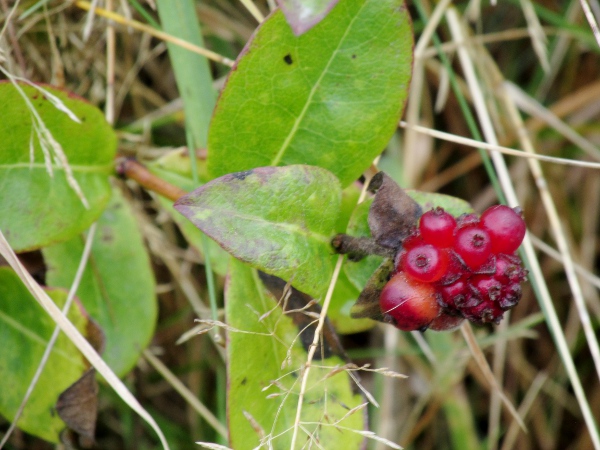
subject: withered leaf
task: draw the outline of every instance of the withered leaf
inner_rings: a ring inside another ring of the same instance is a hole
[[[95,376],[96,371],[92,368],[83,374],[81,378],[74,383],[60,395],[56,404],[56,409],[60,418],[66,423],[67,427],[76,432],[82,439],[82,445],[85,443],[92,444],[94,439],[97,416],[98,390],[98,385]]]
[[[389,280],[390,276],[394,269],[394,265],[393,260],[388,258],[382,263],[369,279],[366,286],[353,306],[351,310],[351,317],[356,318],[368,318],[379,321],[386,322],[379,305],[379,300],[381,292],[386,284]]]
[[[422,208],[410,197],[387,175],[383,172],[379,172],[373,177],[368,190],[376,194],[369,211],[368,224],[375,241],[382,246],[393,249],[398,249],[403,241],[408,235],[422,214]]]

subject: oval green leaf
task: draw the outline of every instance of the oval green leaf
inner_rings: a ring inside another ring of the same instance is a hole
[[[111,202],[99,220],[90,258],[79,287],[77,294],[89,314],[104,330],[106,338],[106,346],[103,357],[116,374],[122,376],[132,369],[138,359],[141,352],[148,344],[153,335],[157,317],[157,305],[155,293],[155,283],[148,256],[135,217],[118,189],[114,189]],[[79,236],[66,242],[42,249],[48,269],[46,279],[49,286],[69,287],[75,275],[83,251],[84,239]]]
[[[215,177],[260,166],[299,164],[309,164],[325,168],[335,174],[345,186],[356,180],[384,148],[395,130],[404,107],[410,79],[413,37],[409,15],[402,0],[341,0],[320,24],[298,38],[291,31],[282,12],[277,11],[262,24],[238,60],[218,101],[209,132],[208,149],[208,171]]]
[[[113,170],[113,161],[116,150],[116,135],[97,108],[78,97],[44,85],[45,92],[28,85],[21,84],[16,87],[11,82],[0,83],[0,134],[2,138],[0,145],[0,228],[15,251],[31,250],[68,239],[87,228],[102,212],[110,197],[110,188],[108,176]],[[43,136],[44,125],[62,149],[72,171],[71,182],[63,165],[58,166],[56,158],[57,151]],[[56,98],[79,119],[80,124],[56,107]],[[80,188],[89,206],[85,206],[75,189],[74,184]],[[40,143],[45,141],[46,156]],[[48,172],[48,166],[52,169],[52,177]]]
[[[44,352],[55,327],[54,322],[38,304],[18,277],[10,268],[0,266],[0,347],[0,378],[4,387],[0,390],[0,414],[12,421],[42,358]],[[81,376],[86,370],[84,359],[77,349],[62,332],[58,338],[40,378],[18,423],[20,429],[51,442],[59,442],[59,433],[66,427],[54,410],[54,406],[60,394]],[[68,317],[84,336],[88,321],[81,308],[75,303],[71,308]],[[61,289],[51,289],[46,291],[59,307],[63,306],[68,293]]]
[[[338,180],[329,172],[317,167],[297,165],[285,167],[265,167],[224,176],[210,182],[175,202],[175,208],[227,251],[237,258],[263,271],[289,281],[299,290],[316,298],[323,295],[330,281],[336,257],[333,253],[330,244],[340,209],[341,191]]]
[[[298,340],[299,330],[289,317],[283,314],[278,302],[265,289],[256,272],[238,261],[233,260],[230,267],[230,277],[226,290],[226,317],[229,326],[227,352],[228,394],[227,399],[230,440],[229,445],[237,450],[258,448],[263,432],[265,448],[289,449],[296,412],[299,388],[298,373],[307,361],[307,353]],[[360,449],[364,438],[358,433],[364,430],[365,421],[361,410],[348,415],[351,409],[363,403],[362,397],[354,391],[352,381],[346,372],[335,370],[346,363],[340,357],[330,356],[325,359],[313,362],[302,410],[302,428],[295,448]],[[339,427],[330,426],[338,421]]]

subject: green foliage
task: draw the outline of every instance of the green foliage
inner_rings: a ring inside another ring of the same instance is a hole
[[[212,79],[209,66],[206,58],[172,43],[168,43],[168,48],[180,92],[184,101],[187,129],[192,134],[192,141],[195,146],[202,147],[206,146],[208,126],[216,98],[216,93],[212,87]],[[164,29],[170,34],[200,47],[204,47],[204,43],[196,14],[195,3],[191,0],[157,0],[158,12]]]
[[[356,180],[384,148],[394,131],[403,110],[410,78],[413,39],[408,13],[400,0],[344,0],[337,5],[325,19],[308,32],[298,37],[293,34],[281,12],[276,12],[263,23],[236,63],[216,106],[208,138],[208,170],[214,177],[262,166],[300,164],[310,164],[327,169],[339,178],[343,187]]]
[[[31,250],[68,239],[89,227],[94,220],[98,218],[110,197],[109,175],[113,170],[113,163],[116,147],[116,135],[99,110],[82,99],[63,91],[46,86],[45,93],[29,85],[20,84],[18,90],[11,82],[0,83],[0,133],[2,140],[0,147],[0,178],[1,182],[0,209],[0,228],[15,251]],[[60,147],[72,171],[72,179],[78,184],[90,207],[85,206],[68,177],[64,162],[58,163]],[[79,124],[55,106],[50,95],[54,96],[80,120]],[[51,137],[43,131],[45,126]]]
[[[117,375],[123,375],[133,368],[141,352],[148,344],[154,333],[157,314],[154,278],[149,259],[142,240],[135,217],[118,189],[113,189],[113,196],[110,203],[98,221],[98,228],[94,239],[89,263],[82,278],[77,294],[90,316],[100,325],[106,336],[106,347],[103,358]],[[83,237],[77,237],[66,242],[45,248],[43,254],[48,267],[47,285],[68,288],[72,282],[83,251],[84,241]]]
[[[0,266],[0,357],[0,377],[3,387],[0,391],[0,413],[8,419],[12,420],[23,398],[40,362],[55,325],[38,304],[18,277],[10,268]],[[19,422],[19,428],[51,442],[58,442],[60,432],[65,426],[54,409],[58,396],[86,371],[85,360],[74,345],[68,340],[64,334],[60,334],[47,363]],[[70,309],[68,317],[84,336],[88,318],[79,304],[75,303]],[[63,289],[51,289],[46,291],[59,307],[63,307],[67,294]]]
[[[255,271],[234,260],[231,265],[230,280],[226,294],[226,314],[229,326],[238,330],[229,332],[228,345],[228,407],[231,447],[236,449],[252,449],[258,446],[260,438],[256,425],[264,432],[265,441],[272,440],[273,448],[291,448],[291,427],[294,423],[300,386],[298,375],[306,360],[307,354],[297,338],[299,331],[290,318],[283,315],[277,299],[271,298]],[[359,448],[363,438],[351,430],[363,430],[363,417],[360,411],[345,417],[349,410],[363,403],[362,397],[353,391],[353,382],[345,371],[334,372],[335,368],[345,363],[341,358],[333,356],[319,361],[312,368],[308,383],[301,420],[303,429],[296,448],[304,448],[310,433],[322,448],[337,448],[352,449]],[[338,421],[339,426],[347,429],[331,426]]]

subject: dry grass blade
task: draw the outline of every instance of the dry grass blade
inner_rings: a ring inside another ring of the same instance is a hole
[[[530,234],[530,238],[534,246],[554,259],[558,261],[562,261],[562,257],[560,253],[537,237]],[[600,277],[578,264],[574,264],[574,268],[577,273],[583,278],[587,281],[594,285],[598,289],[600,289]]]
[[[528,28],[534,49],[542,67],[545,72],[549,72],[550,68],[550,64],[548,60],[546,43],[547,45],[547,40],[543,28],[540,23],[537,14],[536,14],[531,0],[519,0],[528,24]]]
[[[258,23],[262,23],[265,19],[263,14],[260,11],[252,0],[240,0],[240,1],[244,6],[257,21]]]
[[[169,450],[169,446],[164,435],[158,425],[145,409],[138,402],[123,383],[103,360],[88,342],[65,316],[27,271],[21,263],[0,230],[0,252],[44,310],[48,313],[65,334],[82,353],[94,368],[104,377],[107,382],[124,401],[128,405],[146,421],[156,432],[164,449]]]
[[[526,432],[527,428],[519,414],[511,402],[506,396],[497,382],[481,349],[477,343],[477,341],[469,322],[465,321],[461,327],[461,331],[477,364],[482,371],[486,379],[490,385],[498,394],[503,403],[509,412],[522,429]]]
[[[537,154],[532,154],[495,144],[479,141],[417,125],[411,125],[406,122],[402,121],[398,125],[403,128],[410,128],[422,133],[430,135],[430,136],[474,148],[480,148],[490,152],[497,152],[508,155],[522,157],[520,158],[534,159],[542,161],[551,162],[556,164],[595,169],[600,169],[600,163],[574,160],[563,158],[553,157]]]
[[[199,54],[207,58],[231,67],[235,63],[230,59],[204,48],[196,46],[186,41],[170,35],[135,20],[130,20],[116,13],[100,8],[94,8],[88,1],[76,1],[74,5],[86,11],[93,9],[96,14],[111,20],[115,22],[149,34],[157,38],[180,46],[186,49]]]
[[[147,349],[142,352],[144,357],[186,401],[190,405],[201,415],[212,428],[225,438],[228,438],[228,433],[225,427],[214,415],[181,381],[157,358]]]
[[[590,141],[579,134],[575,130],[538,102],[536,101],[511,82],[505,82],[504,88],[519,108],[528,113],[543,120],[553,128],[579,147],[591,157],[600,161],[600,149]]]
[[[586,0],[580,0],[581,5],[587,20],[598,44],[600,47],[600,31],[597,20],[592,11],[588,1]]]
[[[295,420],[294,423],[290,449],[295,449],[296,443],[301,422],[301,416],[303,405],[304,396],[305,394],[312,361],[316,351],[319,347],[319,342],[325,322],[326,316],[336,283],[339,276],[344,258],[343,255],[339,255],[325,299],[323,303],[321,314],[316,327],[313,341],[309,349],[306,362],[300,374],[301,385],[299,394]]]

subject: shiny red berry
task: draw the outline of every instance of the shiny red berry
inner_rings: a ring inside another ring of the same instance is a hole
[[[479,224],[479,218],[476,214],[472,213],[467,213],[460,215],[456,220],[457,225],[457,229],[459,229],[470,226],[474,226]]]
[[[404,272],[398,272],[386,285],[382,291],[380,297],[380,307],[383,314],[388,315],[392,317],[395,325],[400,329],[406,331],[418,330],[426,328],[440,313],[440,307],[436,300],[435,293],[435,289],[431,284],[419,282],[410,278]]]
[[[454,244],[454,249],[468,267],[472,269],[476,269],[487,261],[491,253],[492,244],[490,236],[486,230],[478,226],[470,226],[459,229],[456,234]]]
[[[438,207],[423,214],[420,219],[419,226],[420,233],[424,241],[437,247],[444,248],[452,246],[454,239],[454,231],[456,227],[456,221],[454,217],[439,207]]]
[[[518,248],[523,240],[526,229],[525,223],[520,215],[516,211],[505,205],[497,205],[489,208],[483,213],[480,220],[481,224],[489,233],[492,241],[492,247],[491,251],[496,254],[501,253],[505,253],[509,254],[515,252]]]
[[[502,310],[507,310],[511,309],[518,304],[522,294],[522,289],[520,283],[516,282],[502,287],[500,299],[498,301],[498,305]]]
[[[400,253],[399,258],[398,270],[404,271],[415,280],[428,283],[434,282],[442,278],[448,267],[448,257],[447,253],[430,244],[420,244]]]
[[[504,312],[497,303],[483,301],[474,306],[465,307],[461,311],[465,318],[474,323],[479,324],[494,323],[498,324],[502,318]]]
[[[501,254],[496,257],[496,267],[494,276],[498,281],[504,285],[511,283],[519,283],[525,279],[527,271],[521,267],[519,256],[511,255]]]
[[[458,312],[459,308],[463,306],[467,301],[470,295],[466,281],[464,279],[460,279],[449,285],[438,287],[438,299],[440,304],[445,308],[451,311]]]
[[[420,245],[424,243],[424,242],[417,228],[413,228],[409,235],[406,237],[402,243],[402,248],[406,250],[410,249],[418,245]]]
[[[496,302],[501,299],[502,283],[492,276],[484,275],[475,275],[469,279],[469,283],[474,294],[484,301]]]

